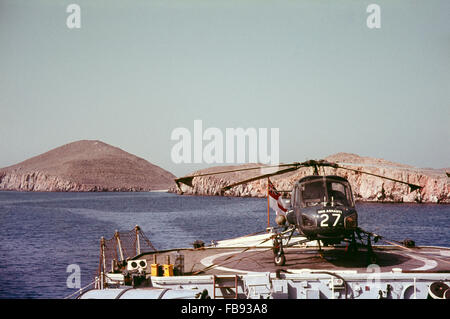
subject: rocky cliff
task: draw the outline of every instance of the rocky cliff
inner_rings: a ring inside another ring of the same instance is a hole
[[[67,144],[12,166],[0,169],[0,190],[39,191],[144,191],[166,189],[174,185],[174,175],[143,159],[100,141],[83,140]]]
[[[408,186],[388,180],[343,169],[325,168],[325,175],[338,175],[348,179],[352,187],[355,199],[359,201],[394,202],[450,203],[450,180],[444,169],[420,169],[409,166],[391,162],[385,160],[359,156],[355,154],[340,153],[324,158],[330,162],[351,163],[345,167],[362,170],[371,173],[384,176],[422,186],[422,189],[411,192]],[[254,170],[194,178],[192,188],[181,184],[181,190],[173,186],[170,191],[179,193],[205,195],[219,195],[221,187],[258,175],[267,173],[270,171]],[[237,186],[226,192],[228,196],[237,196],[266,197],[267,183],[266,178],[249,183]],[[301,168],[299,170],[270,178],[273,183],[278,190],[291,190],[295,182],[304,176],[313,174],[312,168]],[[213,172],[246,167],[259,166],[255,164],[248,164],[239,166],[215,167],[196,172],[192,175],[209,172]]]

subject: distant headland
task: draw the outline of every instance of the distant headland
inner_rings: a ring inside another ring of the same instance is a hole
[[[60,191],[64,192],[75,191],[83,192],[100,191],[139,191],[166,190],[174,185],[174,175],[167,171],[143,159],[112,146],[97,140],[81,140],[64,145],[14,165],[0,169],[0,190],[35,191]]]
[[[181,191],[175,184],[175,175],[141,158],[98,140],[81,140],[64,145],[14,165],[0,169],[0,190],[55,192],[147,191],[166,190],[174,193],[196,195],[219,195],[221,188],[232,183],[257,175],[254,170],[194,178],[192,187],[181,184]],[[410,192],[408,186],[379,178],[346,170],[327,167],[323,169],[325,174],[342,176],[349,180],[356,200],[369,202],[450,203],[450,177],[446,174],[450,169],[417,168],[384,160],[347,153],[338,153],[324,158],[330,162],[353,163],[350,167],[423,186],[420,190]],[[267,181],[263,179],[234,187],[225,195],[245,197],[266,197]],[[313,174],[309,167],[270,178],[278,190],[290,190],[295,182],[304,176]],[[215,166],[195,172],[189,175],[239,168],[255,166],[260,164],[243,164],[232,166]]]
[[[351,185],[356,200],[364,202],[416,203],[450,203],[450,177],[446,174],[450,169],[417,168],[380,159],[361,156],[349,153],[338,153],[324,158],[329,162],[353,163],[348,167],[400,180],[422,186],[421,190],[410,191],[409,186],[373,176],[342,169],[337,169],[329,167],[323,168],[326,175],[337,175],[347,178]],[[192,188],[180,183],[181,189],[176,186],[171,187],[169,191],[180,194],[205,195],[219,195],[222,187],[259,175],[257,171],[241,171],[225,174],[212,175],[194,178]],[[267,193],[267,183],[266,178],[234,187],[225,193],[230,196],[251,197],[265,197]],[[273,183],[278,190],[291,190],[295,182],[305,176],[313,173],[311,168],[302,168],[298,170],[270,178]],[[188,175],[194,175],[255,166],[261,166],[257,164],[244,164],[237,166],[229,166],[213,167],[197,171]]]

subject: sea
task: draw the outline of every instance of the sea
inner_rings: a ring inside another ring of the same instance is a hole
[[[190,196],[161,192],[103,193],[25,192],[1,191],[0,196],[0,299],[62,299],[74,293],[78,289],[70,287],[74,264],[80,270],[82,287],[92,282],[98,269],[100,240],[102,236],[108,239],[113,237],[115,231],[129,231],[138,225],[158,250],[176,248],[191,247],[194,241],[201,240],[207,243],[263,231],[267,225],[267,202],[265,198],[247,198],[208,196]],[[445,246],[450,248],[450,205],[434,204],[413,204],[357,203],[356,207],[359,215],[359,226],[391,240],[413,239],[417,245]],[[274,215],[272,211],[272,224]]]

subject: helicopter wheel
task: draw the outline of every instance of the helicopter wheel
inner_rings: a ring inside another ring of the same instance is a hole
[[[374,264],[378,264],[378,259],[376,255],[372,253],[373,254],[368,255],[367,258],[367,265]]]
[[[280,254],[282,255],[278,255],[274,257],[274,261],[275,265],[280,266],[284,266],[286,261],[286,259],[284,255],[285,254]]]

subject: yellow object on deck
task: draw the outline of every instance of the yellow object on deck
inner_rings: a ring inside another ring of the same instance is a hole
[[[159,274],[159,264],[151,264],[151,276],[158,276]]]
[[[173,276],[173,271],[174,265],[172,264],[165,264],[163,265],[163,269],[164,271],[163,276],[167,277],[169,276]]]

